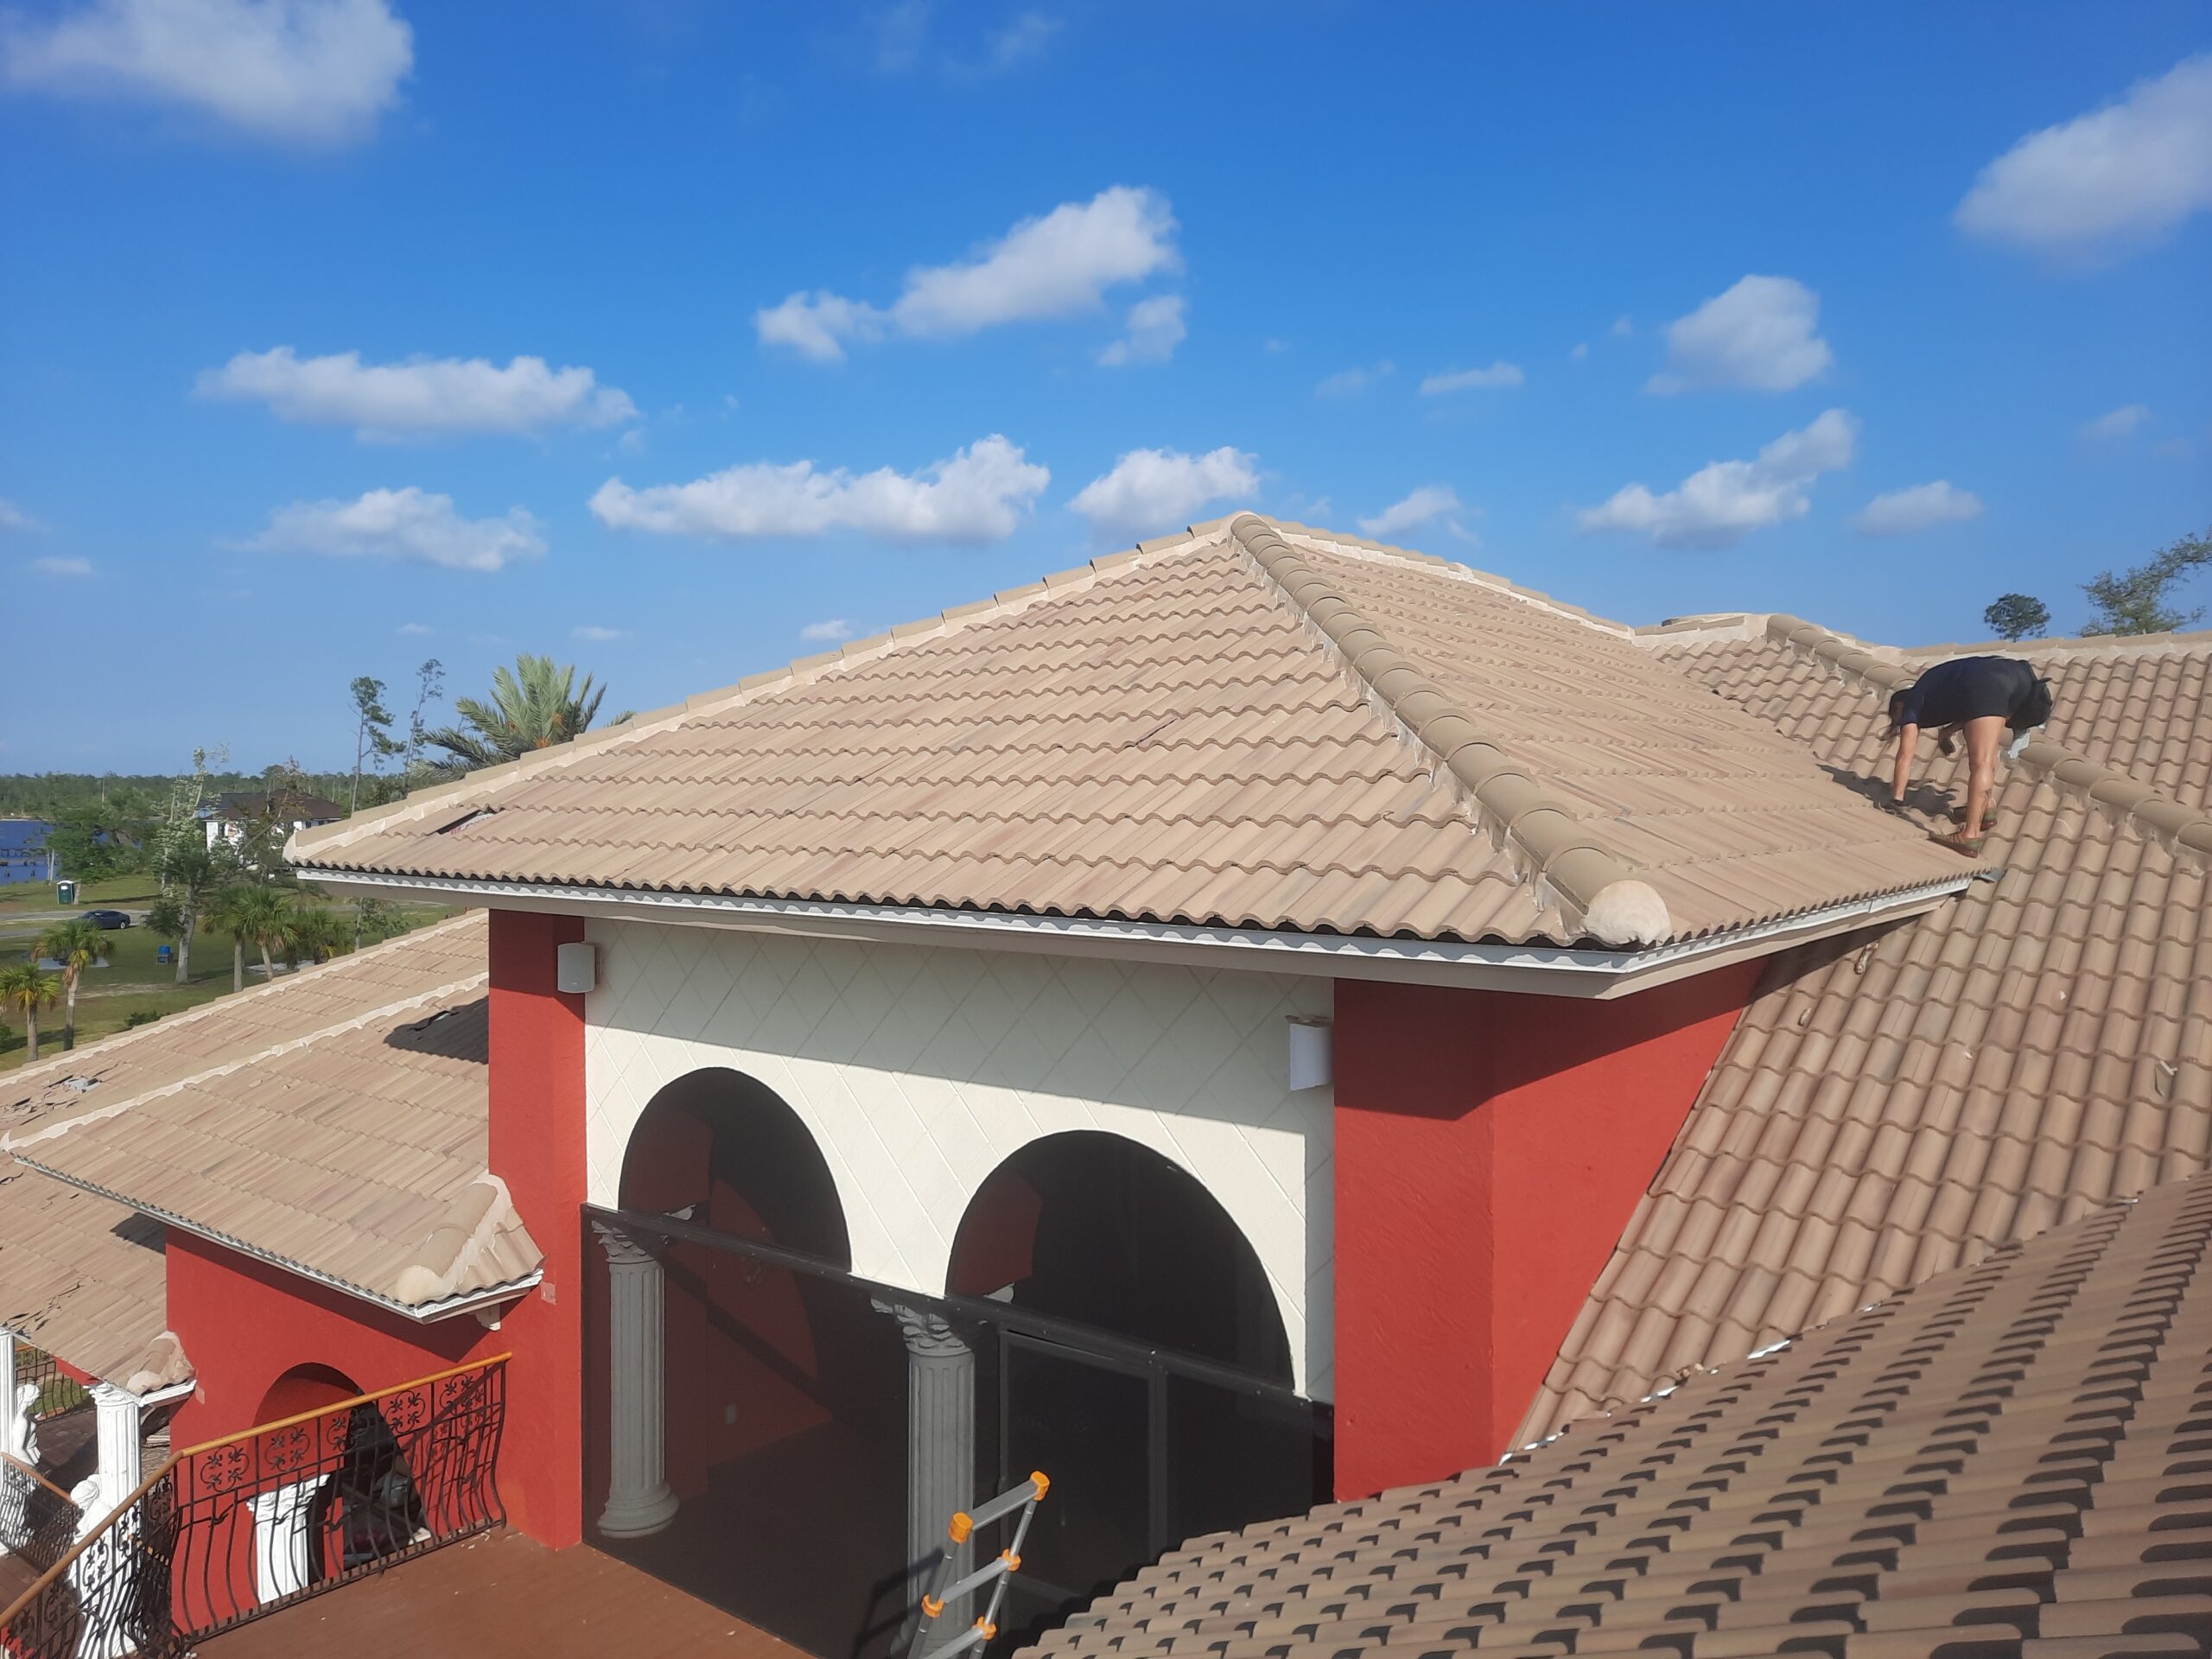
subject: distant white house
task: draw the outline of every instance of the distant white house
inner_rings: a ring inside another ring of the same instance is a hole
[[[223,793],[212,806],[201,809],[207,845],[212,849],[219,841],[236,848],[249,829],[275,822],[294,831],[337,821],[347,816],[344,808],[324,798],[299,790],[282,789],[272,791],[230,791]]]

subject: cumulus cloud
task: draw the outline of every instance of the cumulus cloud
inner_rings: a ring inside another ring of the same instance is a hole
[[[1325,377],[1316,386],[1315,394],[1318,397],[1332,400],[1354,397],[1362,395],[1371,387],[1395,372],[1395,365],[1387,359],[1370,365],[1357,365]]]
[[[1830,347],[1816,333],[1819,302],[1815,292],[1791,278],[1751,275],[1665,327],[1669,353],[1667,368],[1649,378],[1646,390],[1659,394],[1722,387],[1784,391],[1825,372],[1834,360]]]
[[[630,631],[598,625],[579,625],[572,629],[572,637],[579,640],[595,643],[602,643],[626,639],[632,637]]]
[[[2148,243],[2191,215],[2212,206],[2212,54],[2186,59],[2162,76],[2138,83],[2117,103],[2029,135],[1984,168],[1953,214],[1955,223],[1970,234],[2055,257],[2094,257]]]
[[[41,556],[32,561],[32,569],[38,573],[52,576],[75,578],[88,577],[93,574],[93,568],[89,559],[75,556]]]
[[[799,632],[799,638],[805,642],[831,643],[848,640],[854,637],[855,631],[848,618],[831,618],[804,625]]]
[[[1430,522],[1444,515],[1459,513],[1465,511],[1454,489],[1447,485],[1421,486],[1374,516],[1363,518],[1357,522],[1363,533],[1372,537],[1388,537]]]
[[[0,531],[32,531],[42,528],[38,521],[11,502],[4,499],[0,499]]]
[[[1880,537],[1910,534],[1942,524],[1961,522],[1981,515],[1985,504],[1974,494],[1941,480],[1877,496],[1852,520],[1863,535]]]
[[[1579,524],[1585,531],[1620,531],[1645,535],[1660,546],[1713,549],[1734,545],[1750,532],[1803,516],[1808,509],[1808,488],[1819,475],[1850,465],[1860,423],[1843,409],[1830,409],[1802,429],[1786,433],[1762,449],[1757,460],[1710,462],[1672,491],[1656,494],[1640,483],[1626,486],[1603,505],[1580,512]]]
[[[2118,441],[2127,437],[2152,418],[2152,412],[2147,406],[2138,404],[2117,408],[2084,424],[2080,429],[2082,437],[2093,441]]]
[[[965,262],[910,270],[899,298],[885,308],[824,290],[802,291],[755,314],[756,332],[763,343],[783,346],[817,361],[841,360],[849,345],[896,334],[915,338],[952,338],[1008,323],[1056,318],[1098,309],[1107,289],[1179,268],[1175,222],[1166,197],[1151,190],[1116,185],[1084,203],[1064,203],[1043,216],[1023,220]]]
[[[1179,295],[1160,295],[1141,301],[1129,310],[1126,338],[1111,342],[1099,355],[1098,361],[1106,366],[1122,366],[1129,364],[1166,361],[1188,332],[1184,319],[1184,299]]]
[[[1524,384],[1524,373],[1518,365],[1500,359],[1488,367],[1438,372],[1423,378],[1418,391],[1424,396],[1435,396],[1465,390],[1515,388]]]
[[[1215,500],[1253,494],[1258,490],[1257,456],[1226,446],[1198,455],[1158,448],[1138,449],[1122,454],[1109,471],[1091,480],[1069,503],[1071,509],[1086,517],[1098,535],[1156,534],[1189,521],[1199,508]]]
[[[132,95],[192,108],[259,137],[331,146],[366,137],[412,69],[412,32],[385,0],[85,0],[42,22],[13,16],[0,35],[0,67],[13,84],[60,92]]]
[[[257,550],[341,558],[369,557],[491,573],[543,553],[545,546],[531,515],[518,505],[502,518],[470,520],[457,514],[451,497],[410,487],[371,490],[353,502],[332,499],[294,504],[273,512],[267,528],[242,546]]]
[[[395,632],[402,636],[415,637],[426,637],[435,632],[429,625],[411,621],[397,626]]]
[[[198,395],[209,398],[260,401],[284,421],[352,426],[365,438],[394,438],[455,434],[537,432],[563,426],[602,427],[634,418],[638,411],[626,393],[599,384],[589,367],[550,368],[543,358],[518,355],[504,369],[486,359],[412,358],[392,364],[364,364],[358,351],[301,359],[291,346],[238,354],[220,368],[202,371],[195,384]]]
[[[1027,461],[1021,448],[994,434],[929,467],[905,474],[887,467],[857,475],[844,468],[822,468],[812,461],[744,463],[684,484],[632,488],[618,478],[607,480],[590,499],[591,512],[608,527],[739,540],[768,537],[810,537],[843,530],[897,540],[978,543],[998,540],[1010,534],[1051,478],[1047,468]]]

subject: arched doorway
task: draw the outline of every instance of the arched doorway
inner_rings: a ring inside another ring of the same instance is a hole
[[[1273,1288],[1249,1241],[1205,1185],[1163,1155],[1115,1135],[1084,1130],[1039,1139],[1008,1157],[975,1194],[954,1239],[949,1289],[957,1296],[983,1298],[1063,1328],[1001,1328],[979,1376],[978,1398],[996,1404],[997,1463],[1007,1482],[1034,1466],[1052,1475],[1053,1491],[1034,1521],[1003,1623],[1018,1645],[1185,1537],[1304,1509],[1328,1493],[1329,1457],[1313,1407],[1286,1398],[1294,1376],[1288,1341]],[[1126,1343],[1088,1341],[1084,1332],[1110,1333]]]
[[[255,1421],[281,1426],[262,1434],[259,1454],[270,1469],[247,1501],[256,1533],[254,1555],[255,1600],[264,1605],[404,1549],[423,1535],[427,1520],[411,1469],[389,1421],[375,1402],[359,1400],[364,1391],[352,1376],[327,1365],[305,1363],[282,1374],[264,1393]]]
[[[645,1525],[608,1524],[614,1469],[609,1342],[619,1342],[603,1283],[588,1375],[595,1493],[589,1502],[602,1547],[693,1594],[733,1611],[818,1654],[845,1654],[886,1560],[903,1545],[904,1360],[883,1320],[847,1281],[852,1256],[845,1218],[831,1171],[804,1122],[772,1088],[734,1069],[704,1068],[669,1083],[645,1108],[628,1141],[620,1181],[620,1215],[635,1218],[608,1251],[632,1248],[652,1260],[662,1319],[661,1421],[669,1512],[649,1511]],[[819,1270],[800,1270],[777,1257],[801,1257]]]

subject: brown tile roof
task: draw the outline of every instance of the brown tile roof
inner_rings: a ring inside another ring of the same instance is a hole
[[[1629,631],[1442,561],[1243,515],[902,629],[294,840],[293,857],[319,870],[1470,941],[1642,944],[1700,936],[1960,880],[1960,861],[1834,785],[1801,747],[1653,663]]]
[[[340,961],[368,964],[342,982],[354,1000],[317,1027],[269,1046],[264,1007],[216,1064],[119,1099],[17,1152],[20,1160],[74,1187],[397,1306],[418,1309],[527,1280],[541,1259],[500,1184],[486,1172],[487,1041],[484,917],[479,912]],[[306,975],[270,989],[310,983]],[[245,1007],[240,998],[212,1007]]]
[[[1107,1594],[1031,1651],[1051,1656],[1205,1656],[1206,1659],[1357,1659],[1363,1655],[1665,1653],[1686,1659],[1793,1651],[1868,1659],[2069,1659],[2077,1655],[2200,1654],[2212,1625],[2212,1179],[2198,1179],[2094,1210],[2077,1221],[1668,1393],[1573,1428],[1497,1467],[1189,1543]]]
[[[2002,782],[1987,858],[2008,873],[1956,905],[1875,938],[1803,947],[1777,957],[1572,1330],[1517,1437],[1529,1440],[1580,1414],[1863,1305],[2119,1196],[2212,1166],[2212,899],[2206,859],[2190,844],[2212,782],[2212,635],[2018,646],[2052,678],[2057,705],[2048,734]],[[1653,642],[1662,658],[1770,721],[1846,774],[1878,778],[1885,747],[1878,690],[1839,668],[1839,651],[1807,651],[1804,625],[1781,619],[1713,640],[1683,633]],[[1931,823],[1963,793],[1964,762],[1932,760],[1912,798]]]
[[[162,1226],[110,1200],[71,1189],[0,1155],[0,1325],[92,1375],[141,1394],[189,1377],[190,1364],[167,1328],[165,1262]]]

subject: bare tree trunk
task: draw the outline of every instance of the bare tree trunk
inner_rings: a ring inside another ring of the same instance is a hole
[[[260,957],[266,982],[273,983],[274,977],[273,965],[268,943],[265,938],[257,941]]]
[[[63,1038],[63,1049],[65,1052],[73,1050],[75,1004],[77,995],[79,970],[73,969],[65,975],[65,1024]]]
[[[26,1007],[25,1014],[29,1050],[27,1064],[35,1064],[39,1058],[40,1038],[35,1008]]]
[[[245,944],[243,937],[234,936],[233,983],[234,994],[242,991],[244,987]]]
[[[178,945],[178,959],[175,979],[178,985],[188,983],[191,938],[199,921],[194,909],[188,908],[183,912],[182,919],[183,924]]]

